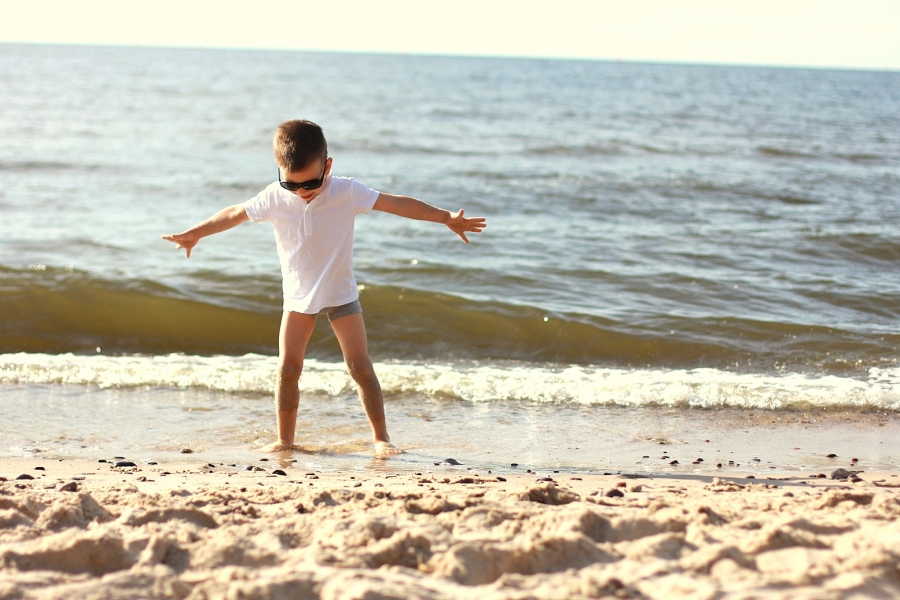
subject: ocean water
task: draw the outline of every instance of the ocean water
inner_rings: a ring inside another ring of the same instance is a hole
[[[336,173],[488,220],[488,228],[467,246],[441,227],[374,213],[357,219],[355,261],[373,357],[384,388],[390,428],[411,467],[451,452],[497,468],[509,461],[577,469],[627,467],[660,440],[702,445],[692,426],[717,433],[749,457],[772,436],[809,435],[803,453],[780,466],[814,465],[826,442],[865,449],[867,459],[884,467],[897,463],[900,286],[900,77],[898,73],[594,62],[250,51],[0,45],[0,415],[0,455],[110,456],[120,452],[175,461],[186,446],[221,460],[251,460],[256,446],[273,439],[272,388],[281,300],[279,270],[270,228],[250,224],[202,241],[189,260],[158,236],[183,230],[227,205],[247,200],[275,178],[271,132],[285,118],[308,118],[324,126]],[[300,420],[311,467],[366,454],[368,433],[336,343],[323,321],[311,341]],[[816,429],[803,414],[862,414],[853,425]],[[735,443],[736,423],[754,423],[748,442]]]

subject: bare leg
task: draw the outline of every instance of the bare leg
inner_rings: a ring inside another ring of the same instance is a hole
[[[387,432],[382,391],[370,358],[368,354],[366,330],[362,314],[357,313],[345,316],[332,321],[331,325],[339,342],[349,373],[357,384],[360,399],[365,410],[372,431],[376,456],[384,457],[401,453],[401,451],[390,443],[390,438]]]
[[[279,337],[279,362],[276,374],[276,388],[275,392],[278,441],[262,448],[266,451],[286,450],[294,447],[295,432],[299,401],[299,380],[302,370],[306,347],[315,326],[316,319],[314,315],[285,311],[283,315]]]

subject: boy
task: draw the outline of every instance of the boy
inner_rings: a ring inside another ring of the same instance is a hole
[[[279,360],[276,379],[276,407],[278,441],[263,448],[268,451],[295,449],[294,438],[299,401],[299,382],[306,348],[319,313],[327,315],[342,351],[349,373],[356,383],[372,431],[376,457],[385,457],[402,452],[391,444],[385,421],[382,392],[367,351],[367,338],[357,286],[352,267],[352,249],[354,217],[373,209],[413,219],[443,223],[467,244],[467,232],[481,232],[486,225],[485,218],[466,218],[462,209],[454,214],[410,197],[380,193],[353,179],[331,176],[333,159],[328,157],[327,144],[320,126],[306,120],[290,120],[279,125],[272,143],[279,170],[279,181],[271,184],[250,201],[223,209],[205,221],[182,233],[161,236],[186,251],[186,258],[201,238],[230,229],[249,220],[272,223],[283,277],[284,307],[279,337]]]

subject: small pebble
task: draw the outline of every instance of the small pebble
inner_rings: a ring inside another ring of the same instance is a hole
[[[499,476],[496,479],[501,482],[505,482],[507,481],[506,478]]]
[[[182,448],[180,451],[181,453],[186,454],[190,454],[194,452],[193,449],[189,448]]]
[[[18,476],[15,478],[18,480],[33,480],[34,478],[32,475],[28,474],[22,474]]]
[[[42,466],[38,466],[34,468],[35,470],[44,471],[46,470],[45,467]]]
[[[65,484],[60,487],[58,491],[67,492],[74,492],[78,491],[78,484],[73,481]]]
[[[461,463],[455,459],[451,458],[448,458],[443,461],[444,462],[451,465],[460,465],[463,463]]]
[[[622,497],[624,496],[623,492],[616,488],[613,488],[609,490],[604,494],[606,497]]]
[[[269,461],[269,459],[267,458],[261,458],[260,461]]]
[[[676,465],[680,464],[678,460],[673,460],[668,463],[671,465]]]
[[[511,467],[518,467],[519,465],[519,463],[511,463]]]
[[[125,467],[135,467],[137,466],[134,462],[130,461],[117,461],[114,466],[118,468]]]
[[[826,455],[828,459],[829,458],[837,458],[837,455],[833,453],[829,453],[831,454]]]
[[[286,476],[287,475],[286,472],[280,469],[277,469],[273,471],[273,474],[276,475]]]

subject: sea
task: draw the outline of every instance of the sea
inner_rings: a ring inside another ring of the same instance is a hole
[[[257,448],[275,440],[273,394],[281,304],[280,270],[270,226],[248,224],[203,240],[189,258],[159,236],[182,231],[224,207],[245,201],[276,179],[270,139],[278,122],[307,118],[323,126],[337,175],[355,177],[376,190],[414,196],[435,205],[487,218],[487,228],[465,245],[445,227],[375,212],[356,220],[355,266],[373,360],[384,391],[389,431],[405,455],[386,461],[372,459],[369,429],[326,319],[316,325],[301,382],[297,469],[442,469],[451,457],[458,470],[726,472],[730,467],[777,474],[853,461],[873,470],[900,467],[900,72],[285,51],[3,44],[0,55],[0,458],[29,456],[249,465],[265,457]]]

